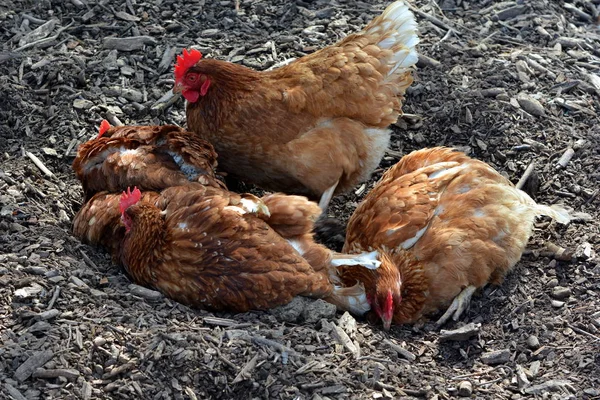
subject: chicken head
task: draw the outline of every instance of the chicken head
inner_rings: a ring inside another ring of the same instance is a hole
[[[136,187],[134,187],[133,192],[128,186],[127,190],[122,193],[119,204],[120,208],[121,215],[121,219],[126,228],[126,232],[130,231],[132,224],[132,220],[129,214],[127,214],[127,209],[138,202],[141,198],[141,191]]]
[[[384,330],[389,330],[393,320],[395,308],[399,306],[402,301],[402,278],[399,270],[388,255],[384,252],[380,252],[379,257],[381,264],[377,272],[377,281],[374,293],[368,293],[367,297],[372,309],[383,324]]]
[[[198,100],[200,96],[205,96],[211,84],[211,80],[205,75],[190,69],[202,59],[202,54],[197,50],[193,49],[189,51],[184,49],[183,54],[177,57],[177,63],[175,66],[175,86],[173,90],[176,93],[181,93],[187,101],[194,103]]]

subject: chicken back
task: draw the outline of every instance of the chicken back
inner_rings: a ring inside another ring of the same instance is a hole
[[[304,195],[320,200],[320,206],[324,209],[333,195],[349,190],[358,183],[367,179],[380,162],[389,143],[390,135],[389,125],[397,120],[406,89],[412,82],[412,70],[418,58],[415,46],[418,42],[415,18],[403,1],[396,1],[360,32],[348,36],[340,42],[274,70],[258,72],[237,64],[211,59],[203,59],[199,50],[184,51],[175,68],[175,92],[181,92],[187,100],[187,121],[189,129],[213,144],[219,155],[219,166],[230,176],[254,183],[266,189]]]
[[[225,186],[215,177],[215,169],[217,165],[217,156],[211,144],[174,125],[152,126],[128,126],[112,127],[104,120],[101,125],[98,137],[82,144],[73,163],[73,168],[83,187],[86,200],[99,191],[119,192],[130,186],[137,186],[145,190],[159,190],[193,181],[217,187]]]
[[[450,305],[448,311],[437,323],[444,323],[453,313],[455,320],[465,308],[474,290],[489,283],[500,284],[505,275],[519,260],[532,232],[534,220],[537,215],[549,216],[561,223],[569,223],[569,214],[561,207],[540,205],[485,163],[470,158],[463,153],[446,148],[430,148],[411,153],[386,172],[380,181],[357,208],[349,221],[344,252],[377,251],[382,264],[378,270],[358,269],[351,266],[340,270],[341,280],[348,285],[358,281],[363,283],[374,313],[383,320],[384,327],[389,329],[390,324],[413,323],[423,316]]]

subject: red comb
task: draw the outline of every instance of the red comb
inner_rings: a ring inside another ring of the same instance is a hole
[[[120,208],[120,212],[123,214],[129,207],[137,203],[141,198],[141,191],[135,186],[132,192],[130,187],[128,187],[127,190],[122,193],[119,204]]]
[[[202,54],[200,51],[193,49],[189,51],[187,49],[183,49],[183,54],[177,57],[177,62],[174,71],[176,82],[183,78],[188,69],[193,66],[202,58]]]
[[[100,125],[99,130],[98,138],[102,137],[102,136],[107,130],[111,128],[111,127],[108,121],[107,120],[103,120]]]
[[[388,291],[385,304],[384,307],[384,311],[387,312],[391,311],[393,308],[393,296],[391,290],[388,290]]]

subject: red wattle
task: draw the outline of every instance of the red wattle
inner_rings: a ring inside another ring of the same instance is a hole
[[[197,91],[191,90],[184,90],[182,93],[182,94],[186,100],[192,103],[194,103],[199,99],[200,95],[201,94]]]

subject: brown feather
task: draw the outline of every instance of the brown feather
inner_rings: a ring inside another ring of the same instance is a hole
[[[341,280],[348,285],[357,280],[364,284],[367,294],[382,300],[390,289],[394,296],[394,323],[411,323],[448,305],[467,286],[481,287],[488,283],[500,283],[505,275],[518,261],[531,235],[535,216],[546,213],[532,199],[485,163],[470,158],[464,154],[447,148],[432,148],[413,152],[389,169],[357,208],[348,223],[346,242],[343,251],[353,253],[364,251],[379,250],[382,264],[378,270],[372,271],[351,267],[342,270]]]
[[[274,191],[305,195],[316,200],[329,188],[339,182],[334,192],[342,193],[368,178],[379,163],[389,142],[388,126],[397,120],[406,88],[412,83],[411,66],[402,67],[392,73],[394,53],[406,48],[403,43],[395,43],[389,50],[381,47],[380,42],[390,37],[399,27],[379,16],[362,32],[350,35],[340,42],[303,57],[283,67],[269,71],[258,72],[237,64],[204,58],[188,71],[208,78],[212,84],[205,95],[187,106],[187,122],[190,129],[213,144],[219,155],[220,167],[230,175]],[[414,38],[411,42],[416,44],[416,33],[412,32]]]
[[[217,178],[214,171],[217,165],[217,156],[210,143],[204,141],[176,126],[165,125],[163,126],[127,126],[110,128],[101,137],[82,144],[73,163],[73,168],[84,189],[87,198],[100,191],[105,190],[112,192],[122,191],[129,186],[137,186],[142,190],[161,190],[167,187],[183,184],[191,180],[217,187],[225,187]]]
[[[174,187],[165,190],[153,204],[142,202],[129,208],[127,212],[133,220],[133,228],[125,237],[120,259],[135,282],[156,288],[170,297],[182,303],[206,309],[242,312],[252,309],[264,309],[287,303],[295,296],[326,297],[332,292],[326,267],[317,272],[285,239],[280,236],[263,220],[251,214],[244,214],[227,207],[239,203],[239,196],[222,190],[189,183],[184,187]]]

